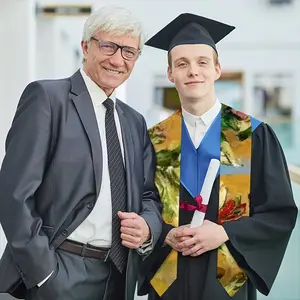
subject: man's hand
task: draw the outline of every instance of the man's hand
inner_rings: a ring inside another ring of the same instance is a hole
[[[203,225],[196,228],[190,228],[186,227],[181,231],[176,233],[176,238],[182,238],[192,236],[191,238],[177,244],[176,247],[181,251],[184,256],[198,256],[208,251],[213,250],[217,248],[229,239],[226,232],[222,226],[207,220],[204,220]]]
[[[188,240],[192,238],[192,236],[182,236],[182,234],[181,234],[184,228],[188,228],[189,225],[184,225],[179,227],[171,229],[167,235],[165,239],[165,244],[169,245],[170,246],[175,250],[180,252],[183,250],[187,251],[190,248],[184,248],[180,249],[176,246],[179,244],[184,241]]]
[[[148,225],[144,219],[140,216],[135,213],[131,212],[130,213],[126,212],[118,212],[118,215],[121,220],[121,233],[122,245],[128,248],[133,249],[138,249],[146,241],[150,238],[150,230]]]

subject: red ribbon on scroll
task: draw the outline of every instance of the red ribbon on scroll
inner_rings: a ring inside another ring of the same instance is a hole
[[[189,211],[193,211],[197,210],[201,212],[206,213],[207,209],[207,205],[203,204],[203,199],[201,195],[198,195],[195,197],[194,198],[196,202],[196,205],[192,205],[182,201],[180,203],[180,209],[181,209]]]

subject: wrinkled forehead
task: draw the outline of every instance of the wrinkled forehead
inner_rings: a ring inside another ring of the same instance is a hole
[[[112,33],[104,31],[97,31],[94,35],[94,37],[102,41],[110,41],[117,44],[121,46],[127,46],[132,47],[137,49],[139,48],[140,38],[141,37],[129,34],[124,34]]]

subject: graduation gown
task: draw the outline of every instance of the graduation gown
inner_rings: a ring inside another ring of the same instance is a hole
[[[265,295],[269,293],[280,266],[292,231],[296,222],[297,214],[297,208],[294,201],[286,161],[281,147],[272,129],[264,123],[260,123],[252,133],[251,185],[250,192],[250,217],[243,217],[237,220],[224,223],[223,226],[229,238],[226,244],[237,263],[247,274],[248,280],[232,298],[228,295],[217,279],[217,249],[205,253],[197,257],[183,257],[179,252],[177,279],[160,298],[152,287],[150,281],[171,251],[171,247],[163,245],[166,236],[173,227],[168,224],[164,224],[162,235],[153,252],[144,262],[141,271],[142,276],[140,281],[138,295],[148,294],[148,300],[227,300],[231,299],[238,300],[256,300],[256,289]],[[217,224],[219,198],[220,176],[218,175],[214,183],[205,218]],[[186,188],[186,184],[180,184],[180,200],[195,205],[195,201]],[[180,226],[191,222],[193,212],[180,210],[179,219]],[[209,144],[219,152],[220,147],[212,146],[212,140]],[[201,150],[197,155],[201,162]],[[214,141],[220,137],[213,137]],[[199,176],[198,172],[192,176]],[[210,134],[209,130],[205,137]]]

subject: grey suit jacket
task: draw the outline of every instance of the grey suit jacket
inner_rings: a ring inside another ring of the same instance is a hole
[[[55,269],[57,262],[55,250],[82,222],[89,214],[97,199],[100,190],[102,173],[102,154],[100,137],[91,99],[80,73],[78,70],[72,77],[58,80],[37,81],[28,85],[22,95],[10,130],[6,142],[6,153],[0,172],[0,221],[5,233],[8,243],[0,262],[0,292],[7,292],[18,298],[23,298],[27,289],[34,287]],[[155,163],[155,155],[147,131],[145,120],[140,114],[127,105],[118,100],[116,106],[121,125],[124,145],[128,195],[127,203],[128,211],[135,212],[143,217],[149,225],[155,245],[161,233],[161,206],[154,183]],[[129,251],[126,285],[126,295],[128,300],[133,298],[138,271],[138,267],[141,257],[134,251]]]

